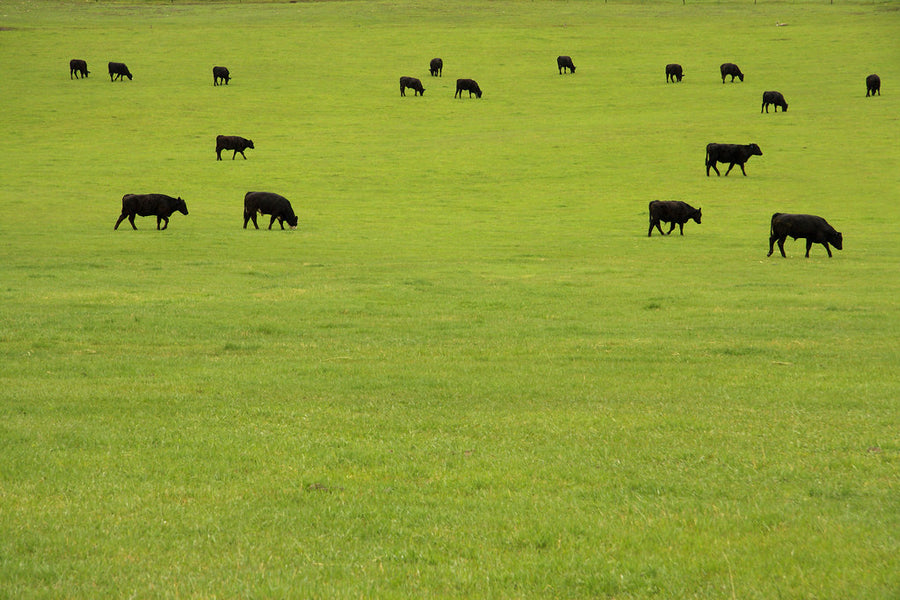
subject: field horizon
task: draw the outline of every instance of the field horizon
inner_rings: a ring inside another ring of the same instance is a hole
[[[0,5],[0,70],[4,75],[2,126],[9,142],[2,172],[0,239],[0,597],[312,597],[798,598],[887,600],[900,594],[900,415],[898,411],[900,118],[899,10],[892,2],[425,2],[21,2]],[[817,213],[843,234],[844,248],[829,258],[820,244],[805,259],[802,239],[766,257],[773,212]],[[298,230],[242,228],[243,196],[252,190],[287,196],[299,218]],[[149,216],[114,228],[124,194],[152,192],[185,198],[189,215],[175,213],[163,232]],[[703,210],[702,223],[647,237],[649,201],[679,199]],[[759,144],[763,152],[726,176],[705,175],[704,150],[708,142]],[[217,134],[251,138],[247,159],[214,156]],[[790,110],[760,113],[764,90],[782,91]],[[484,97],[454,99],[455,80],[476,78]],[[746,80],[723,84],[717,69],[722,62],[739,63]],[[400,76],[420,77],[425,95],[399,97]],[[134,80],[109,82],[107,61],[126,62]],[[87,60],[90,77],[69,79],[71,58]],[[883,95],[866,98],[865,76],[879,73]],[[212,66],[229,67],[230,85],[213,87]],[[664,66],[683,64],[683,82],[666,84]],[[556,56],[571,55],[577,72],[560,76]],[[429,59],[443,57],[443,78],[428,75]]]

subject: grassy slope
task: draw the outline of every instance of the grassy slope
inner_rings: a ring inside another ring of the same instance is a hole
[[[269,5],[10,4],[0,22],[0,69],[4,74],[3,128],[16,143],[4,162],[0,230],[0,591],[5,595],[398,595],[492,595],[887,598],[898,590],[897,293],[898,99],[891,91],[900,59],[888,43],[900,27],[900,13],[875,5],[504,3],[445,5],[353,2]],[[846,247],[829,261],[819,246],[804,260],[802,242],[788,242],[789,259],[765,258],[769,216],[776,210],[820,213],[845,234]],[[146,217],[137,231],[111,231],[124,192],[181,194],[191,210],[159,234]],[[302,219],[298,233],[241,230],[241,198],[251,188],[288,195]],[[646,203],[655,198],[681,199],[703,208],[704,224],[687,224],[685,237],[646,238]],[[702,149],[708,141],[758,142],[765,154],[748,162],[748,177],[704,178]],[[257,141],[247,161],[213,160],[216,133],[242,134]],[[791,106],[788,114],[758,114],[763,89],[782,90]],[[486,92],[481,101],[452,98],[455,77],[475,77]],[[725,59],[739,63],[748,77],[743,84],[721,85],[716,69]],[[103,80],[106,60],[128,62],[136,79],[120,84]],[[425,98],[399,98],[399,75],[421,76]],[[89,60],[91,79],[69,82],[64,65],[75,55]],[[662,66],[675,60],[686,66],[684,83],[665,86]],[[211,86],[211,65],[228,65],[235,79],[225,89]],[[863,79],[880,72],[886,95],[866,100]],[[553,58],[572,54],[579,72],[559,77]],[[445,59],[443,79],[427,77],[428,58]]]

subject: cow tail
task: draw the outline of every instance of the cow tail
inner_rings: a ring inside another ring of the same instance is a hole
[[[774,236],[774,222],[777,217],[783,213],[779,213],[775,212],[772,216],[770,224],[770,236]]]

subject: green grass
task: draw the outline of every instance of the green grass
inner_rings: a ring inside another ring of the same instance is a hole
[[[538,2],[394,2],[241,3],[8,2],[0,5],[1,126],[6,140],[0,195],[0,597],[493,597],[890,599],[900,594],[900,417],[898,413],[900,119],[899,10],[890,2]],[[806,260],[802,241],[786,243],[788,258],[766,257],[770,216],[775,211],[819,213],[844,234],[845,247],[829,260],[819,245]],[[251,189],[282,193],[301,218],[298,231],[242,230],[242,198]],[[180,194],[190,209],[159,233],[150,217],[113,231],[123,193]],[[647,237],[647,203],[674,198],[703,208],[703,225],[686,224],[685,236]],[[705,177],[703,149],[708,142],[759,143],[764,154],[747,162],[748,176]],[[254,139],[246,159],[215,161],[214,137],[222,132]],[[789,112],[759,114],[763,90],[784,92]],[[476,78],[484,98],[453,99],[456,77]],[[109,59],[128,63],[135,80],[111,84],[104,69]],[[717,66],[729,60],[742,66],[746,82],[722,85]],[[399,97],[400,75],[421,77],[425,97]],[[865,75],[880,73],[884,96],[865,99]],[[67,62],[87,59],[90,78],[70,82]],[[685,65],[682,84],[664,84],[668,61]],[[211,66],[230,67],[232,84],[213,88]],[[554,58],[571,54],[578,72],[560,77]],[[444,57],[444,78],[427,76],[431,57]]]

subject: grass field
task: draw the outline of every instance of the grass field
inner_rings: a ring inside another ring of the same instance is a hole
[[[647,2],[543,1],[220,3],[40,2],[0,1],[0,127],[6,140],[0,187],[0,597],[304,597],[447,597],[892,599],[900,596],[900,246],[898,242],[900,175],[900,11],[894,2]],[[828,259],[822,247],[787,241],[788,258],[767,257],[770,216],[776,211],[820,214],[844,234],[844,249]],[[288,196],[301,219],[298,231],[241,229],[243,195],[254,189]],[[180,195],[190,208],[160,233],[151,217],[113,230],[125,192]],[[684,236],[647,237],[647,203],[654,199],[683,200],[703,210],[703,224],[687,223]],[[710,142],[758,143],[764,152],[747,163],[748,176],[706,177],[702,154]],[[256,142],[246,159],[215,161],[216,134],[242,135]],[[763,90],[780,90],[791,105],[787,113],[759,114]],[[453,99],[457,77],[476,78],[484,98]],[[426,95],[399,97],[400,75],[421,77]],[[127,62],[135,80],[110,83],[105,62]],[[747,79],[722,85],[718,65],[739,63]],[[87,59],[90,78],[69,80],[70,58]],[[883,96],[865,98],[865,76],[878,72]],[[231,85],[213,87],[211,66],[229,66]],[[684,82],[665,84],[664,65],[684,64]],[[578,72],[559,76],[555,57],[571,54]],[[443,57],[443,78],[428,76],[428,60]]]

